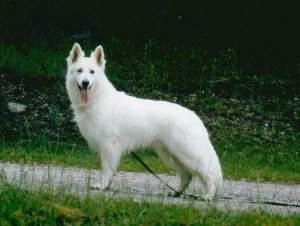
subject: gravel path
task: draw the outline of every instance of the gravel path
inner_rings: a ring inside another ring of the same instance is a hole
[[[101,172],[98,170],[89,170],[78,168],[67,167],[48,165],[31,165],[27,164],[23,165],[7,163],[0,163],[0,174],[5,176],[5,181],[11,184],[16,184],[28,189],[45,189],[50,186],[56,190],[63,189],[67,189],[73,193],[83,196],[88,192],[92,195],[104,195],[108,197],[131,197],[136,201],[143,201],[189,205],[192,203],[195,207],[208,207],[215,206],[220,209],[244,210],[245,211],[254,209],[258,210],[262,209],[271,213],[278,213],[283,215],[300,214],[300,207],[295,207],[265,204],[261,203],[267,201],[300,205],[300,185],[289,185],[269,183],[261,183],[241,181],[224,181],[223,187],[220,193],[213,202],[205,202],[198,199],[188,198],[183,197],[177,198],[167,197],[169,190],[151,174],[145,173],[119,172],[114,179],[110,191],[99,191],[89,189],[89,184],[94,182],[96,178],[99,178]],[[189,187],[186,191],[187,194],[199,195],[201,184],[198,179],[194,179]],[[158,175],[171,186],[176,187],[179,182],[179,177],[162,174]]]

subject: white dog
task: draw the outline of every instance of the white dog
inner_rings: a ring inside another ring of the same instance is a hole
[[[117,170],[122,155],[127,152],[151,146],[155,149],[161,159],[178,173],[180,177],[180,184],[176,192],[169,194],[175,196],[183,192],[191,182],[193,175],[199,176],[205,187],[205,192],[202,197],[206,200],[211,200],[222,183],[222,173],[220,164],[207,132],[202,122],[195,113],[179,105],[163,101],[156,101],[136,98],[117,91],[107,78],[104,72],[105,68],[105,62],[103,48],[99,45],[89,57],[85,57],[80,45],[75,43],[67,59],[68,69],[66,80],[66,86],[72,105],[76,122],[82,134],[92,149],[100,153],[102,165],[102,175],[99,182],[91,187],[95,189],[108,189]]]

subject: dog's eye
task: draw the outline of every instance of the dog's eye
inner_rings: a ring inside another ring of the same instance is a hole
[[[90,73],[93,74],[94,74],[94,70],[90,70]]]
[[[81,67],[80,69],[77,70],[78,73],[81,73],[82,71]]]

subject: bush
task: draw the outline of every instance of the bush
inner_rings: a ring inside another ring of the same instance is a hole
[[[234,49],[221,50],[217,55],[210,54],[208,50],[199,47],[187,48],[183,46],[167,46],[152,38],[144,43],[135,43],[113,37],[102,43],[107,61],[106,74],[117,89],[143,98],[162,99],[179,103],[188,107],[200,114],[209,114],[213,119],[220,116],[229,118],[231,113],[241,118],[245,115],[251,115],[250,120],[256,122],[265,120],[270,121],[270,115],[281,123],[287,123],[293,128],[297,128],[295,119],[299,119],[299,97],[298,92],[299,82],[297,78],[279,79],[269,74],[256,75],[243,73],[239,66],[239,56]],[[52,45],[40,41],[32,42],[27,45],[15,46],[0,43],[0,70],[1,74],[0,107],[0,132],[7,140],[15,140],[17,136],[26,139],[34,139],[43,136],[53,139],[66,140],[75,136],[79,136],[75,123],[71,122],[72,116],[64,83],[64,76],[66,69],[66,58],[73,44],[71,40],[65,39]],[[21,114],[9,113],[7,107],[7,102],[15,102],[24,104],[28,106],[27,111]],[[100,43],[89,40],[84,40],[80,43],[87,56]],[[232,100],[242,102],[246,106],[229,106]]]

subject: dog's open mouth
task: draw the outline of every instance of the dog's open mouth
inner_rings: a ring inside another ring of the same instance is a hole
[[[79,91],[80,89],[81,99],[83,103],[88,103],[89,99],[89,91],[91,90],[92,86],[88,87],[83,87],[85,88],[80,87],[80,85],[78,85]]]

